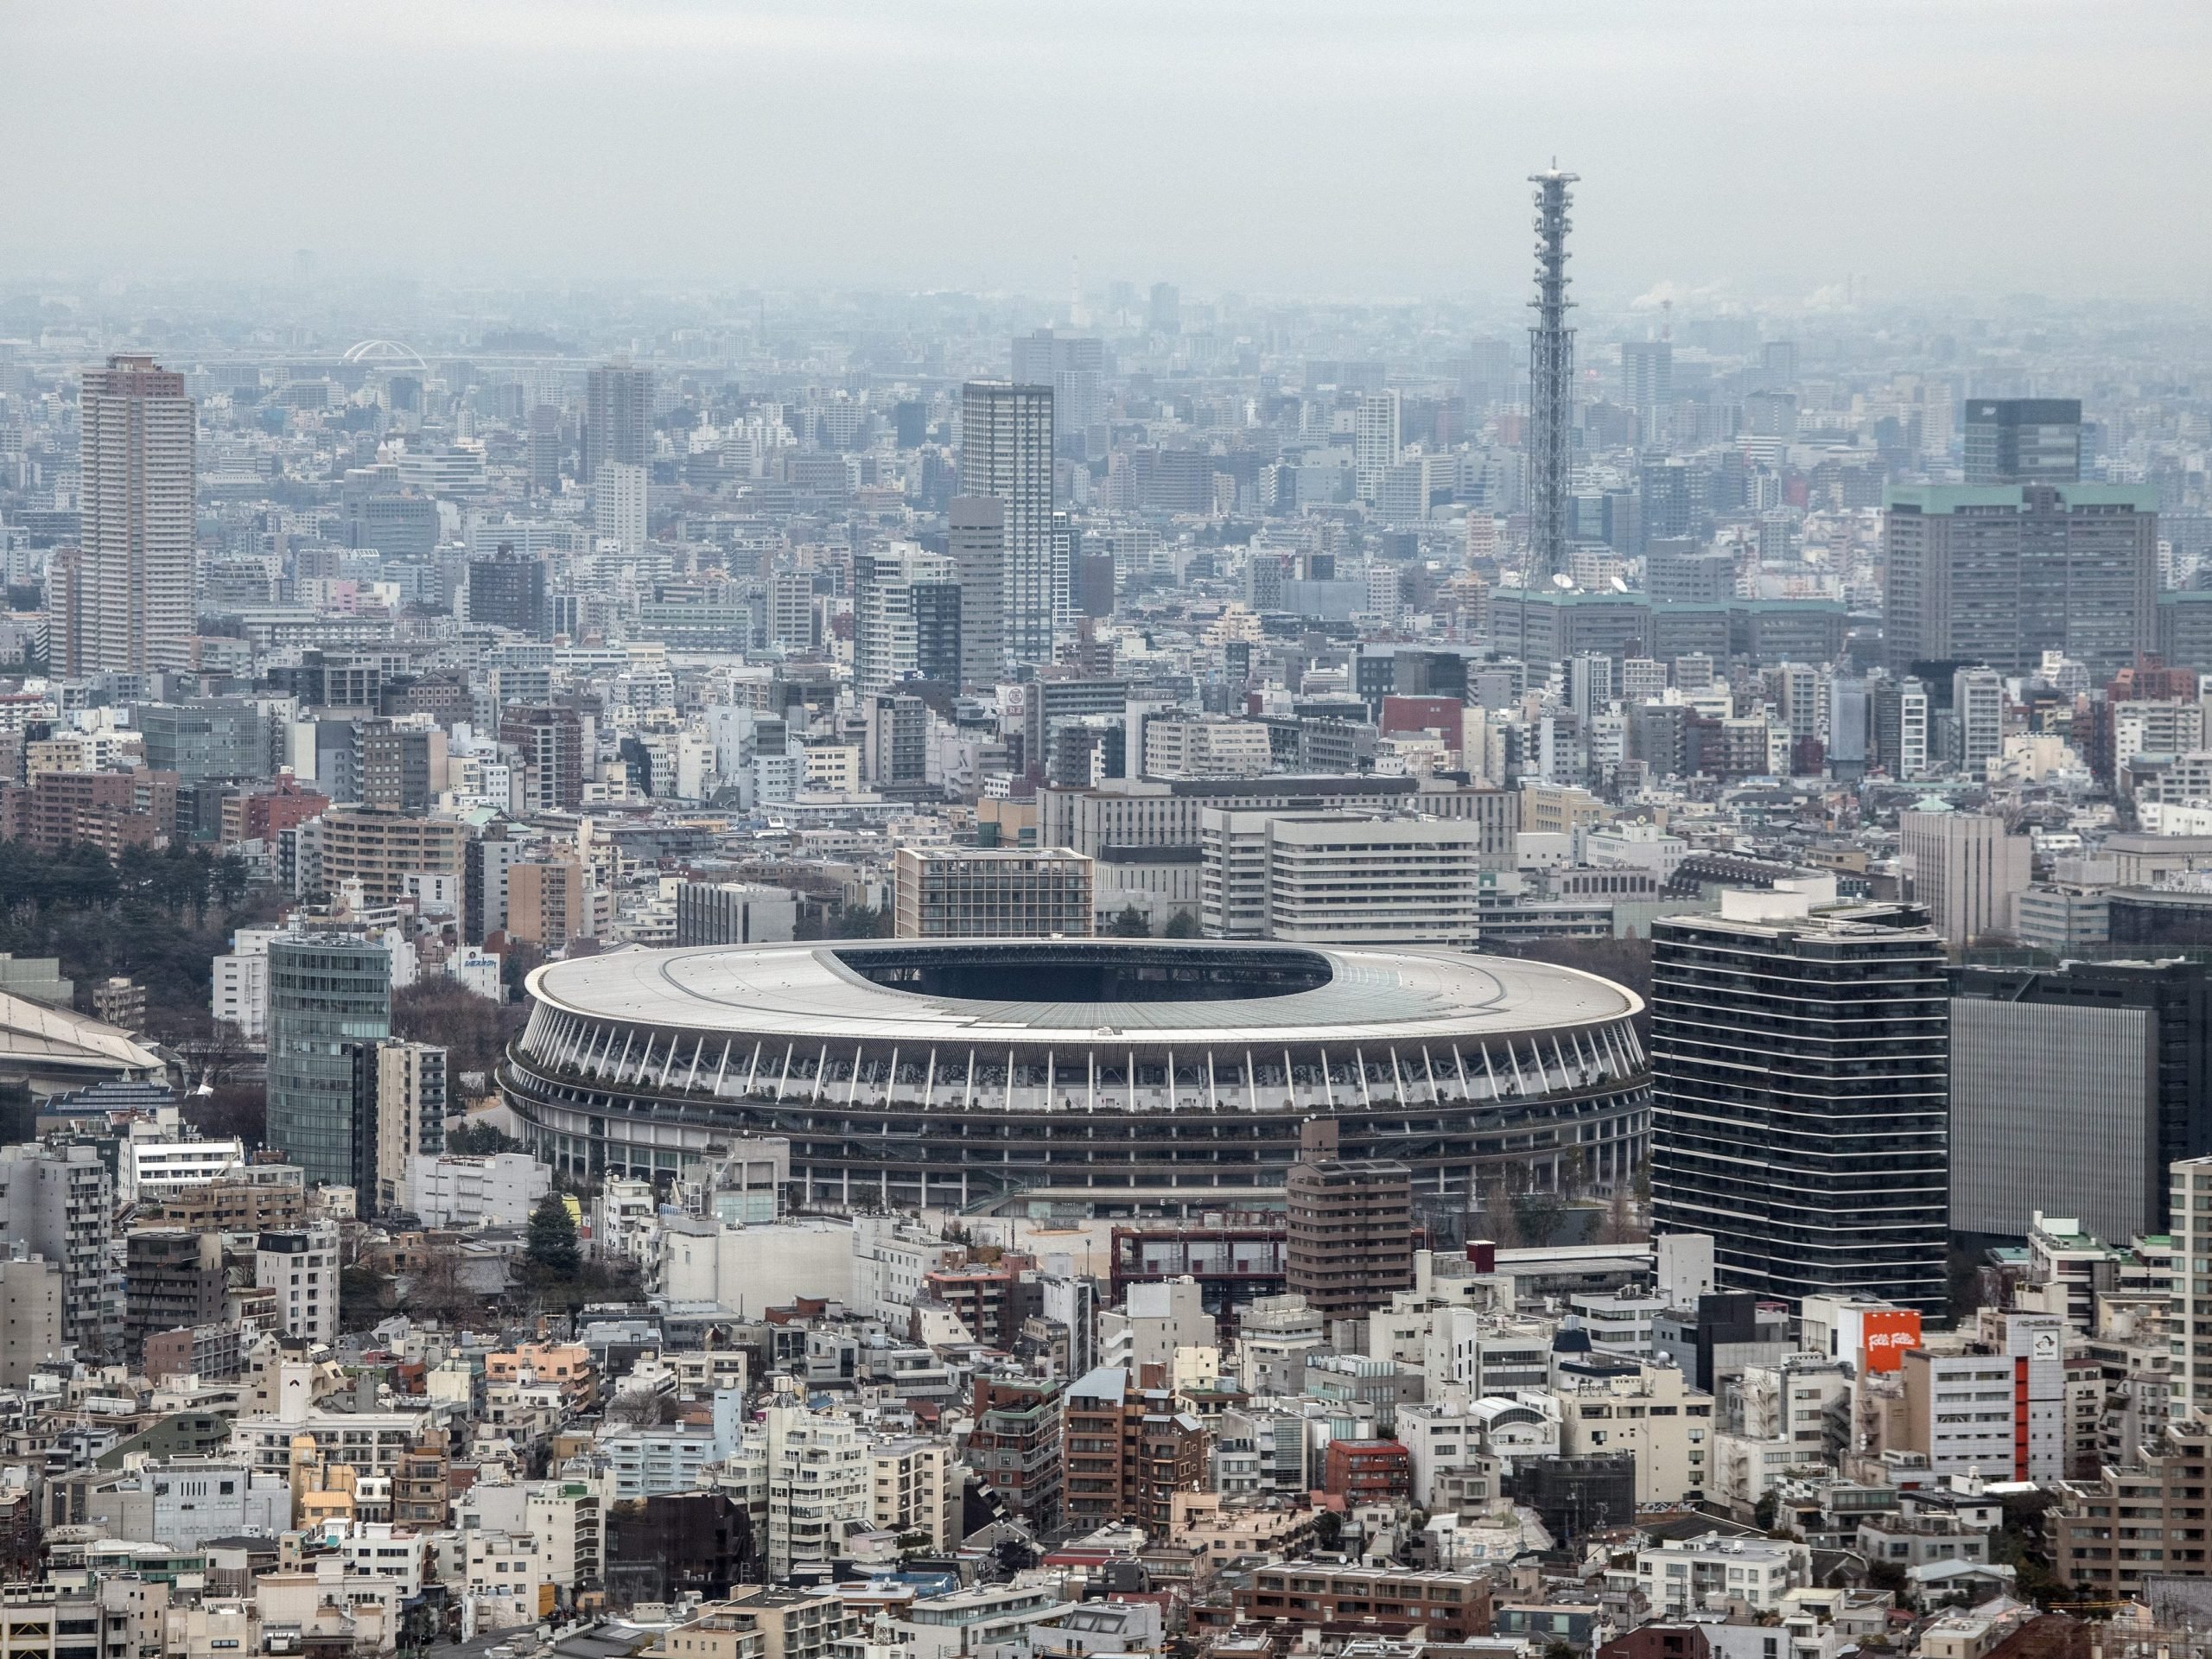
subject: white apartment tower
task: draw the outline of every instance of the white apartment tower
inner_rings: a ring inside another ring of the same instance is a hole
[[[995,497],[1004,507],[1001,616],[1007,652],[1016,661],[1050,663],[1057,632],[1072,626],[1071,571],[1053,531],[1053,394],[1051,387],[976,380],[963,388],[960,479],[963,495]]]
[[[918,629],[915,589],[922,584],[950,584],[955,581],[954,560],[913,546],[899,546],[886,553],[855,556],[853,677],[855,692],[864,697],[891,690],[919,671]]]
[[[1356,409],[1354,435],[1355,484],[1357,494],[1362,500],[1373,501],[1384,475],[1397,464],[1401,454],[1401,402],[1398,391],[1393,390],[1362,396]]]
[[[2169,1319],[2172,1352],[2170,1417],[2176,1421],[2212,1416],[2212,1281],[2202,1268],[2212,1254],[2212,1157],[2177,1160],[2170,1166],[2170,1220],[2174,1260]]]
[[[601,543],[614,543],[624,557],[633,557],[644,552],[648,533],[648,468],[644,465],[609,461],[600,465],[592,482],[594,535]]]
[[[2000,758],[2003,751],[2005,695],[2003,677],[1993,668],[1980,667],[1955,670],[1953,680],[1953,713],[1956,750],[1953,757],[1961,775],[1974,779],[1985,777],[1989,761]]]
[[[137,672],[185,666],[194,632],[195,412],[181,374],[159,368],[149,355],[117,354],[103,368],[86,371],[80,395],[82,493],[81,549],[71,594],[73,609],[54,668],[63,673],[112,671]]]

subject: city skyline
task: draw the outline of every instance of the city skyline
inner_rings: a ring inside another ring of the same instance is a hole
[[[1510,292],[1525,262],[1521,176],[1553,158],[1584,175],[1583,296],[1784,299],[2000,291],[2152,298],[2201,293],[2212,254],[2200,183],[2155,158],[2187,150],[2198,125],[2189,75],[2212,22],[2195,9],[2149,3],[2082,14],[2057,6],[1855,9],[1847,21],[1722,3],[1669,11],[1587,9],[1566,22],[1535,8],[1211,9],[1190,15],[1150,5],[1029,11],[976,3],[927,20],[888,6],[811,17],[801,9],[716,5],[407,8],[373,19],[301,18],[237,3],[194,10],[188,29],[159,8],[16,8],[16,50],[0,71],[0,138],[51,154],[0,188],[11,227],[5,272],[276,276],[304,246],[328,266],[472,281],[503,276],[1066,291],[1071,258],[1090,272],[1162,273],[1197,289],[1384,296]],[[80,88],[105,76],[133,85],[127,109],[77,120]],[[255,76],[255,99],[210,103],[193,92],[215,69]],[[333,87],[376,88],[361,118],[332,126]],[[2029,167],[1987,164],[2038,130],[2063,131]],[[184,122],[185,143],[149,143],[164,119]],[[2068,235],[2048,234],[2052,202],[2064,203]],[[549,236],[565,214],[588,232]]]

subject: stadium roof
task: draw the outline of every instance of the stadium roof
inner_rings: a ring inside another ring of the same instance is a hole
[[[836,1041],[1048,1041],[1058,1037],[1076,1046],[1118,1039],[1230,1045],[1388,1042],[1503,1036],[1621,1020],[1642,1007],[1636,995],[1594,975],[1540,962],[1471,955],[1442,948],[1084,939],[1065,941],[877,941],[629,950],[550,963],[532,972],[529,986],[539,1002],[556,1011],[666,1029],[772,1033]],[[1203,963],[1210,954],[1300,957],[1326,970],[1321,983],[1281,994],[1115,1001],[1026,1001],[945,995],[880,984],[855,969],[854,963],[912,951],[974,953],[980,960],[1018,950],[1096,959],[1100,952],[1136,951],[1159,962]]]

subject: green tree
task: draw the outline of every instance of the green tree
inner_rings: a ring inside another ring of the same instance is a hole
[[[490,1124],[464,1124],[447,1134],[445,1151],[460,1155],[489,1155],[523,1150],[522,1142]]]
[[[1162,930],[1165,938],[1180,939],[1196,938],[1199,931],[1197,918],[1188,910],[1178,910]]]
[[[1518,1230],[1529,1246],[1542,1248],[1554,1243],[1566,1218],[1567,1206],[1563,1197],[1555,1191],[1530,1191],[1515,1194],[1510,1203]]]
[[[1126,907],[1113,918],[1107,931],[1109,937],[1128,938],[1148,938],[1150,931],[1143,914],[1135,905]]]
[[[580,1273],[582,1265],[575,1221],[561,1195],[550,1192],[534,1210],[529,1221],[526,1258],[544,1273],[562,1278],[573,1278]]]

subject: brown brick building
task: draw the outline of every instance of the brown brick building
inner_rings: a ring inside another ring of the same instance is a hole
[[[1295,1624],[1355,1629],[1365,1635],[1400,1637],[1417,1626],[1426,1627],[1431,1641],[1453,1642],[1491,1634],[1491,1598],[1487,1582],[1477,1576],[1461,1573],[1378,1568],[1302,1561],[1271,1564],[1257,1569],[1235,1598],[1239,1618],[1262,1624],[1281,1618]]]
[[[966,1460],[1014,1512],[1043,1531],[1057,1528],[1064,1503],[1062,1384],[1027,1378],[977,1376],[972,1401],[975,1425],[968,1442]]]
[[[1410,1497],[1412,1481],[1409,1448],[1395,1440],[1332,1439],[1325,1450],[1322,1490],[1345,1498],[1348,1503],[1370,1503]]]
[[[173,836],[176,828],[178,779],[174,772],[140,770],[130,772],[60,772],[43,773],[26,785],[0,785],[0,836],[24,841],[43,853],[58,853],[80,842],[93,844],[113,857],[130,847],[156,845]]]
[[[287,780],[269,791],[227,797],[223,802],[221,836],[224,844],[234,844],[245,840],[270,841],[283,831],[324,813],[332,804],[329,798]]]
[[[1392,1293],[1414,1286],[1411,1172],[1404,1164],[1382,1160],[1338,1160],[1336,1123],[1317,1119],[1301,1126],[1300,1158],[1287,1174],[1286,1280],[1287,1287],[1329,1319],[1357,1318],[1387,1304]]]
[[[1064,1414],[1066,1522],[1071,1528],[1086,1529],[1116,1522],[1135,1522],[1161,1536],[1173,1524],[1174,1495],[1202,1489],[1207,1468],[1209,1435],[1196,1416],[1177,1409],[1169,1391],[1136,1389],[1124,1370],[1101,1367],[1068,1387]]]

